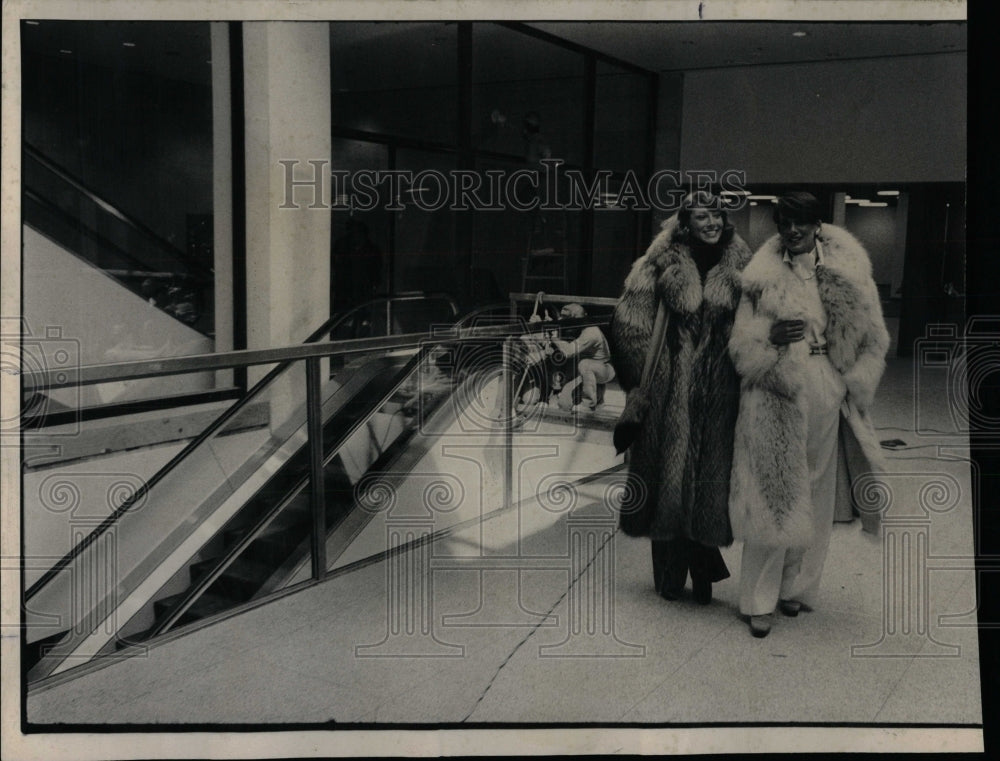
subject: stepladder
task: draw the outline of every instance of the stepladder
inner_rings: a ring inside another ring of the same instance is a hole
[[[522,260],[522,292],[528,292],[537,288],[559,293],[568,293],[568,276],[565,214],[560,211],[546,211],[536,208],[532,214],[528,236],[526,253]]]

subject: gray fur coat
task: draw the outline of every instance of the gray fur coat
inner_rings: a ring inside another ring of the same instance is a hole
[[[724,250],[721,261],[708,272],[703,284],[689,247],[671,240],[677,223],[676,216],[667,221],[644,255],[633,264],[611,322],[613,361],[622,386],[626,391],[639,385],[659,299],[668,307],[664,345],[651,379],[650,403],[647,418],[629,452],[630,488],[619,515],[625,533],[663,539],[685,536],[715,547],[732,543],[728,506],[734,428],[738,405],[738,381],[727,348],[739,295],[740,272],[752,256],[747,244],[736,234]]]
[[[743,296],[739,304],[729,346],[742,386],[738,423],[736,427],[730,511],[735,538],[772,546],[806,546],[812,533],[810,483],[806,459],[805,421],[802,393],[805,363],[810,361],[805,340],[779,347],[769,341],[770,328],[776,320],[793,319],[803,311],[796,274],[782,261],[783,251],[779,236],[772,237],[754,255],[742,274]],[[846,403],[842,406],[838,463],[837,514],[849,518],[858,505],[851,487],[862,474],[884,471],[882,455],[868,412],[884,368],[889,339],[866,251],[848,231],[825,223],[819,236],[825,258],[816,275],[820,298],[828,317],[826,336],[830,362],[841,375],[847,387]],[[878,515],[859,509],[865,529],[877,531]]]

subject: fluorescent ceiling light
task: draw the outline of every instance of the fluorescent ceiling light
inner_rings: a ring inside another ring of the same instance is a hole
[[[800,30],[799,30],[792,33],[792,36],[800,38],[808,36],[808,32]]]
[[[847,199],[844,204],[854,204],[863,205],[871,202],[866,199]]]
[[[859,205],[868,208],[873,207],[887,207],[889,203],[883,202],[874,202],[868,201]]]
[[[761,200],[776,201],[778,196],[768,195],[749,195],[748,198],[752,200]]]
[[[877,195],[882,196],[899,196],[901,191],[895,190],[881,190],[877,191]]]

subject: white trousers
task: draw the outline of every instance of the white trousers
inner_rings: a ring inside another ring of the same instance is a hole
[[[773,612],[779,600],[797,600],[812,607],[818,589],[831,535],[835,508],[840,409],[846,394],[846,386],[825,355],[810,356],[804,394],[807,434],[806,452],[811,484],[811,503],[813,523],[813,540],[807,548],[794,548],[759,545],[749,542],[744,544],[741,566],[739,606],[743,615],[761,615]]]

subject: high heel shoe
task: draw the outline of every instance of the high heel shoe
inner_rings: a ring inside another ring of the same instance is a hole
[[[769,614],[757,615],[751,616],[749,624],[752,635],[756,638],[762,638],[767,636],[771,628],[773,618],[773,614]]]

